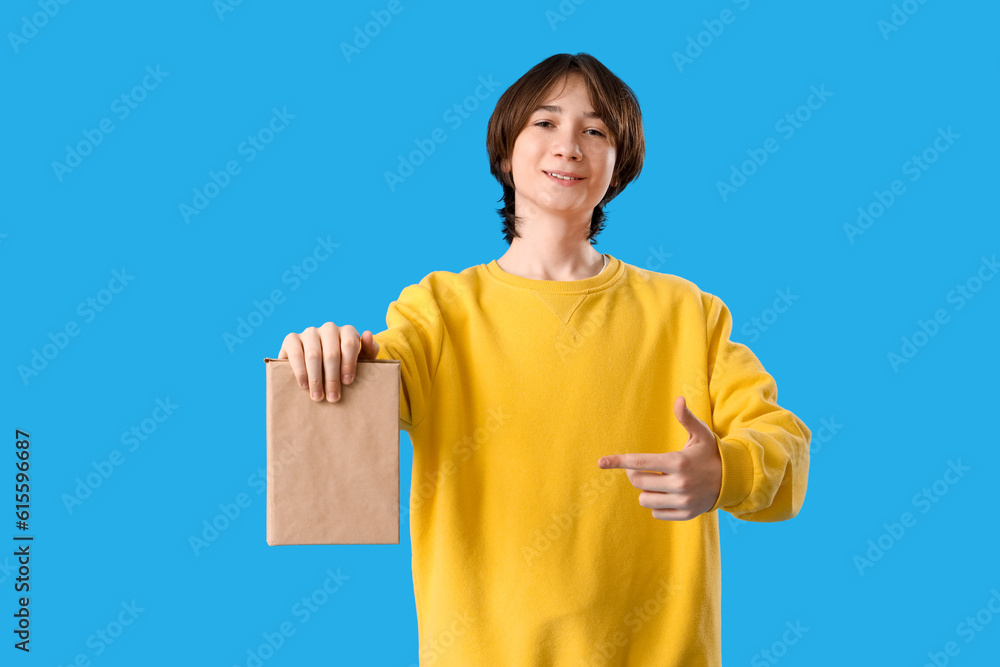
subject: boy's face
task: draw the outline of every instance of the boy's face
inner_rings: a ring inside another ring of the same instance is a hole
[[[512,168],[512,177],[515,187],[515,207],[519,217],[543,213],[568,216],[590,215],[606,193],[612,178],[616,156],[607,126],[598,118],[587,116],[594,113],[583,78],[577,74],[573,74],[557,84],[533,113],[515,141],[510,161],[503,166],[508,170]],[[581,180],[561,180],[549,174],[553,171],[572,174]]]

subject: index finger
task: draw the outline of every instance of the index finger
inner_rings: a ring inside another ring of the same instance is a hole
[[[598,462],[598,466],[603,469],[619,468],[668,473],[678,473],[678,468],[674,461],[675,457],[670,455],[675,452],[669,453],[630,453],[604,456]]]

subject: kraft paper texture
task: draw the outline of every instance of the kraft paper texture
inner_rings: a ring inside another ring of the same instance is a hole
[[[358,360],[355,381],[342,387],[340,400],[335,403],[311,400],[308,390],[299,386],[287,359],[265,358],[266,370],[267,507],[266,536],[268,545],[364,544],[399,544],[399,411],[400,369],[398,360]]]

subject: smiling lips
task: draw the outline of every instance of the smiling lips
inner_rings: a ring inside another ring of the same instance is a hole
[[[576,174],[568,172],[558,171],[546,171],[542,171],[551,179],[561,184],[569,185],[585,179]]]

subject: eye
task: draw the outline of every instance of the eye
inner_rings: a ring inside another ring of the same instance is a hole
[[[551,122],[546,120],[542,120],[534,123],[535,126],[543,127],[548,126],[554,126]],[[591,128],[585,131],[588,132],[593,132],[592,136],[596,136],[605,137],[606,135],[602,132],[594,128]]]

